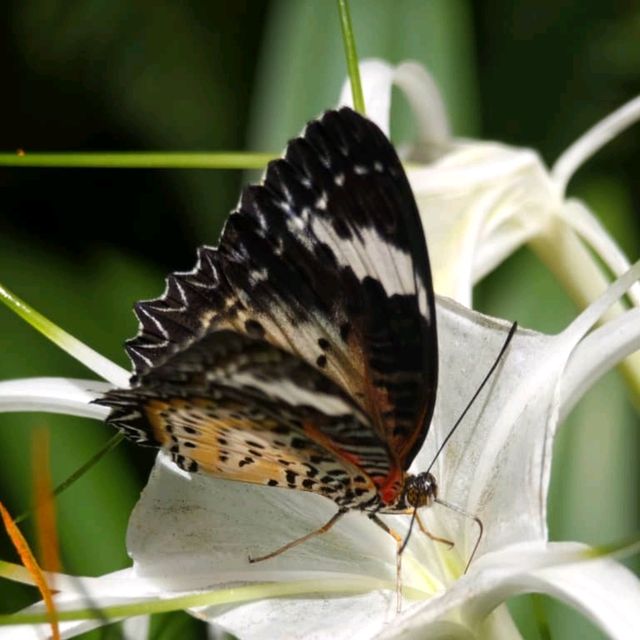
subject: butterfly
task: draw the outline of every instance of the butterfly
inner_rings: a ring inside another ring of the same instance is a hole
[[[97,402],[112,408],[107,420],[135,442],[167,449],[176,465],[185,471],[249,483],[312,492],[333,500],[338,508],[333,518],[319,529],[253,561],[268,559],[330,528],[346,512],[359,509],[395,538],[401,551],[402,538],[377,515],[413,513],[437,499],[437,483],[431,472],[411,475],[407,471],[426,438],[433,415],[438,378],[438,350],[434,294],[425,238],[414,196],[393,145],[373,122],[346,107],[309,122],[301,136],[290,141],[282,157],[269,163],[261,184],[245,187],[236,209],[229,215],[217,247],[201,246],[193,271],[169,274],[163,296],[136,304],[140,333],[125,345],[134,367],[130,388],[110,391]]]

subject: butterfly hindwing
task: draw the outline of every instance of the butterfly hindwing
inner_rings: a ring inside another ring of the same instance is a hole
[[[230,215],[217,248],[201,248],[195,270],[170,276],[163,297],[136,305],[141,325],[139,336],[127,344],[136,369],[134,384],[145,384],[145,375],[216,331],[226,330],[260,339],[300,359],[331,380],[367,419],[362,425],[387,446],[392,462],[386,481],[377,485],[386,491],[385,501],[395,498],[401,478],[425,438],[433,410],[437,381],[437,350],[434,301],[425,241],[414,197],[394,148],[375,124],[346,108],[329,112],[307,126],[302,136],[290,142],[283,157],[270,163],[262,183],[244,189],[237,209]]]
[[[342,506],[375,498],[377,485],[389,472],[392,463],[387,449],[367,424],[367,419],[337,386],[307,363],[265,342],[227,331],[212,333],[143,376],[135,388],[109,392],[100,402],[113,408],[109,421],[137,441],[166,448],[181,468],[239,481],[312,491],[331,498]]]

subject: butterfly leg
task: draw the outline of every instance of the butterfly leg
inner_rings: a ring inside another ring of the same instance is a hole
[[[328,532],[347,511],[347,509],[340,509],[332,518],[319,528],[305,535],[286,544],[270,553],[263,556],[253,557],[249,556],[249,563],[255,563],[270,559],[279,555],[298,545],[303,543],[321,534]]]
[[[396,611],[400,614],[402,599],[402,585],[401,562],[402,555],[401,551],[403,544],[403,538],[399,533],[390,527],[374,513],[371,513],[367,516],[377,525],[396,540],[397,545],[396,562]]]
[[[438,542],[448,545],[451,550],[454,546],[454,542],[448,539],[437,536],[429,531],[424,524],[421,519],[418,513],[416,513],[416,519],[420,530],[432,540]]]

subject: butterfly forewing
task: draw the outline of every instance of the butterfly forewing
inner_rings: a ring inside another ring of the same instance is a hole
[[[393,502],[400,490],[402,477],[426,436],[433,409],[437,382],[437,348],[433,293],[424,236],[414,198],[394,148],[375,124],[345,107],[309,124],[301,137],[290,142],[282,159],[271,162],[261,185],[245,188],[237,209],[230,215],[217,248],[201,248],[196,268],[191,272],[169,276],[164,297],[136,305],[142,331],[127,346],[136,368],[133,386],[149,395],[156,369],[175,366],[189,349],[207,349],[206,338],[214,332],[233,332],[266,343],[286,353],[332,385],[335,393],[347,399],[356,422],[346,451],[332,448],[336,435],[325,422],[314,427],[312,441],[362,471],[373,462],[380,446],[388,458],[383,473],[370,473],[385,504]],[[261,402],[242,388],[234,397],[234,402],[262,410]],[[270,409],[276,420],[279,403],[286,404],[271,387]],[[286,375],[276,377],[286,389]],[[178,395],[180,383],[171,390]],[[238,423],[237,431],[249,429]],[[300,461],[308,453],[298,452]]]

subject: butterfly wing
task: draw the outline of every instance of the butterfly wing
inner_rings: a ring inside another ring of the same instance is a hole
[[[144,373],[136,387],[108,392],[98,403],[112,407],[108,421],[138,442],[166,448],[180,468],[192,472],[200,471],[228,479],[316,492],[334,500],[341,506],[365,505],[376,502],[377,490],[373,479],[385,478],[392,464],[386,446],[376,436],[364,415],[337,385],[304,361],[266,342],[224,330],[211,333],[159,366]]]
[[[347,393],[369,421],[369,427],[389,449],[393,463],[386,478],[377,485],[385,503],[392,503],[401,487],[402,477],[425,438],[433,410],[437,381],[437,348],[434,299],[424,236],[412,191],[393,147],[374,123],[346,108],[329,112],[307,126],[302,136],[290,142],[282,159],[270,162],[262,184],[245,188],[237,209],[230,215],[217,248],[201,247],[194,271],[170,275],[162,298],[137,304],[136,311],[142,325],[139,335],[127,345],[136,369],[134,385],[144,380],[144,375],[214,331],[226,330],[261,339],[309,363]]]

